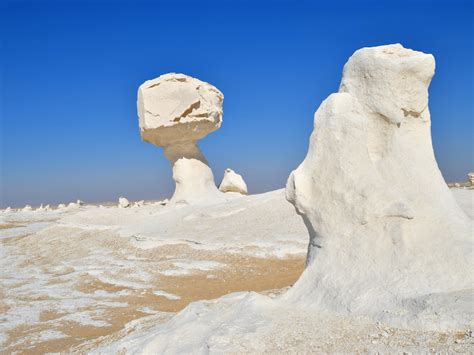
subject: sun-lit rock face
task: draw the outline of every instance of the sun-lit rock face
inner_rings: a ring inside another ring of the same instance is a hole
[[[162,147],[179,142],[196,141],[221,127],[222,115],[223,94],[215,87],[207,83],[183,74],[170,73],[145,82],[139,87],[137,105],[141,135],[144,140],[158,146]]]
[[[205,158],[197,145],[198,140],[221,127],[223,95],[218,89],[211,85],[194,78],[181,74],[170,73],[145,82],[139,87],[137,104],[140,132],[142,139],[157,146],[164,148],[164,153],[173,166],[173,177],[176,183],[176,189],[171,202],[191,202],[206,199],[219,194],[211,171]]]
[[[398,44],[357,50],[345,65],[340,91],[329,96],[316,111],[307,156],[297,169],[291,174],[287,183],[287,198],[302,216],[310,234],[306,271],[288,294],[288,298],[303,305],[346,312],[375,315],[379,319],[396,319],[401,323],[417,322],[427,327],[468,326],[474,316],[463,307],[473,296],[473,275],[462,270],[473,270],[472,224],[457,205],[438,168],[432,148],[428,102],[428,87],[434,71],[434,60],[432,55],[406,49]]]
[[[231,169],[227,168],[224,173],[223,179],[218,189],[223,192],[235,192],[246,195],[248,193],[246,184],[242,176]]]
[[[435,61],[432,55],[405,48],[399,44],[367,48],[356,51],[345,65],[339,91],[349,93],[368,109],[380,115],[391,123],[400,123],[407,117],[420,118],[428,107],[428,87],[435,70]]]

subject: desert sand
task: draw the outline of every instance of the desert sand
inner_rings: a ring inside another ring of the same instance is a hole
[[[137,334],[144,334],[169,320],[191,302],[212,299],[234,292],[240,298],[248,291],[258,292],[272,299],[281,295],[299,278],[304,268],[309,236],[303,222],[285,198],[283,189],[265,194],[245,196],[230,202],[197,207],[168,208],[157,202],[149,202],[138,208],[102,207],[91,205],[61,210],[0,213],[0,266],[2,273],[0,280],[0,307],[2,315],[0,326],[1,347],[5,352],[32,353],[67,351],[92,351]],[[469,349],[463,330],[448,332],[422,332],[398,329],[355,318],[318,314],[311,318],[308,314],[299,321],[300,329],[288,324],[286,339],[268,342],[268,347],[260,348],[267,352],[287,350],[314,351],[339,351],[355,349],[379,349],[391,342],[404,349]],[[474,190],[452,189],[454,195],[467,214],[474,216]],[[289,324],[297,317],[298,310],[287,310],[285,316]],[[303,335],[307,333],[315,334],[314,327],[319,327],[318,339],[305,341]],[[250,346],[247,351],[258,351]]]

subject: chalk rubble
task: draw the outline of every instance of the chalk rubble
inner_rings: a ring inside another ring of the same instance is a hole
[[[246,195],[248,193],[246,184],[244,180],[241,175],[228,168],[229,169],[225,169],[223,179],[218,189],[223,192],[235,192]]]
[[[139,200],[141,201],[136,201],[133,205],[132,207],[136,208],[139,207],[143,207],[145,202],[144,200]]]
[[[183,74],[170,73],[145,82],[139,87],[137,105],[139,120],[140,133],[143,140],[159,147],[163,147],[165,156],[170,160],[173,171],[173,178],[176,184],[175,192],[170,201],[174,202],[192,202],[207,199],[220,193],[215,184],[213,174],[205,158],[197,145],[197,141],[212,132],[220,128],[222,120],[222,112],[223,94],[215,87],[207,83]]]
[[[470,328],[474,317],[472,305],[473,289],[473,263],[472,224],[457,205],[438,168],[432,148],[428,102],[428,88],[435,69],[435,61],[432,55],[404,48],[399,44],[359,49],[344,66],[342,81],[338,93],[331,94],[320,106],[314,116],[314,126],[306,158],[290,176],[287,183],[287,198],[302,216],[310,235],[306,271],[285,297],[301,306],[333,310],[346,313],[370,315],[378,319],[405,325],[412,324],[427,328]]]

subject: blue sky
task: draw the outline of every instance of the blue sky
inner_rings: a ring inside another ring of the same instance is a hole
[[[362,47],[401,42],[406,47],[434,54],[438,66],[430,88],[430,106],[434,147],[440,168],[447,180],[465,180],[466,172],[474,170],[473,148],[473,1],[314,2],[282,1],[267,2],[251,1],[187,2],[95,1],[83,2],[61,1],[10,1],[2,4],[0,19],[2,46],[0,52],[1,78],[1,185],[0,206],[66,202],[80,198],[90,202],[114,200],[123,195],[133,199],[151,199],[169,196],[174,189],[170,167],[161,150],[140,140],[136,110],[136,90],[142,82],[168,72],[181,72],[212,83],[225,94],[223,126],[201,141],[200,145],[211,165],[217,182],[221,180],[225,168],[230,167],[243,175],[252,194],[283,187],[289,174],[304,158],[313,124],[313,114],[323,99],[338,89],[343,65],[355,50]]]

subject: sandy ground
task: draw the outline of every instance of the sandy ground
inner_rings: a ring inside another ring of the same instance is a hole
[[[57,352],[64,351],[87,341],[114,333],[124,328],[126,324],[135,319],[162,312],[174,313],[181,310],[191,302],[199,300],[213,299],[232,292],[241,291],[262,291],[282,288],[295,282],[304,268],[304,258],[274,259],[267,259],[212,252],[198,252],[197,255],[185,245],[177,245],[172,252],[165,247],[154,251],[154,259],[172,255],[182,259],[192,254],[193,260],[212,260],[226,265],[211,272],[203,270],[196,270],[188,275],[172,276],[162,276],[151,281],[147,290],[133,289],[103,282],[97,278],[89,275],[79,277],[72,290],[92,297],[100,295],[101,313],[97,312],[97,303],[80,309],[81,313],[88,313],[96,324],[81,324],[73,320],[60,320],[67,314],[48,309],[41,311],[38,324],[23,324],[7,332],[8,340],[4,345],[4,350],[8,352],[31,353]],[[53,331],[66,335],[62,338],[42,341],[41,334]],[[61,278],[52,276],[47,285],[61,283]],[[39,301],[35,297],[24,297],[20,300],[24,302]],[[8,304],[1,302],[2,313],[8,311]],[[159,290],[164,294],[156,293],[152,290]]]
[[[32,353],[56,352],[90,347],[94,340],[126,332],[134,321],[152,316],[155,321],[165,321],[193,301],[211,299],[237,291],[263,291],[283,288],[293,284],[303,271],[307,239],[305,227],[290,205],[284,200],[283,191],[257,197],[247,197],[218,206],[167,208],[156,203],[136,209],[102,208],[95,206],[48,212],[25,212],[4,214],[0,220],[0,252],[2,273],[0,277],[0,341],[3,352]],[[274,218],[262,220],[263,215],[269,215],[273,211]],[[274,226],[277,232],[273,233],[270,226]]]
[[[89,206],[61,211],[6,213],[0,214],[0,346],[2,353],[86,352],[101,348],[105,352],[121,348],[121,340],[139,334],[145,334],[165,322],[194,301],[209,300],[237,291],[256,291],[270,299],[280,294],[297,280],[303,270],[307,243],[306,227],[285,200],[283,190],[270,193],[234,199],[222,204],[212,206],[169,208],[155,203],[135,209],[104,208]],[[305,315],[303,310],[274,308],[262,306],[262,313],[281,312],[281,324],[273,324],[271,330],[259,329],[268,340],[264,349],[250,338],[240,339],[237,332],[232,344],[221,344],[224,338],[216,334],[208,339],[215,349],[232,349],[238,352],[382,352],[402,350],[412,352],[474,352],[472,337],[464,331],[442,332],[419,332],[393,328],[364,319],[348,318],[333,314]],[[194,303],[179,314],[174,322],[193,322],[187,318],[191,312],[206,314],[200,308],[219,307],[210,300],[210,304]],[[452,191],[463,209],[472,216],[473,196],[468,190]],[[285,338],[275,339],[278,328],[285,328]]]

